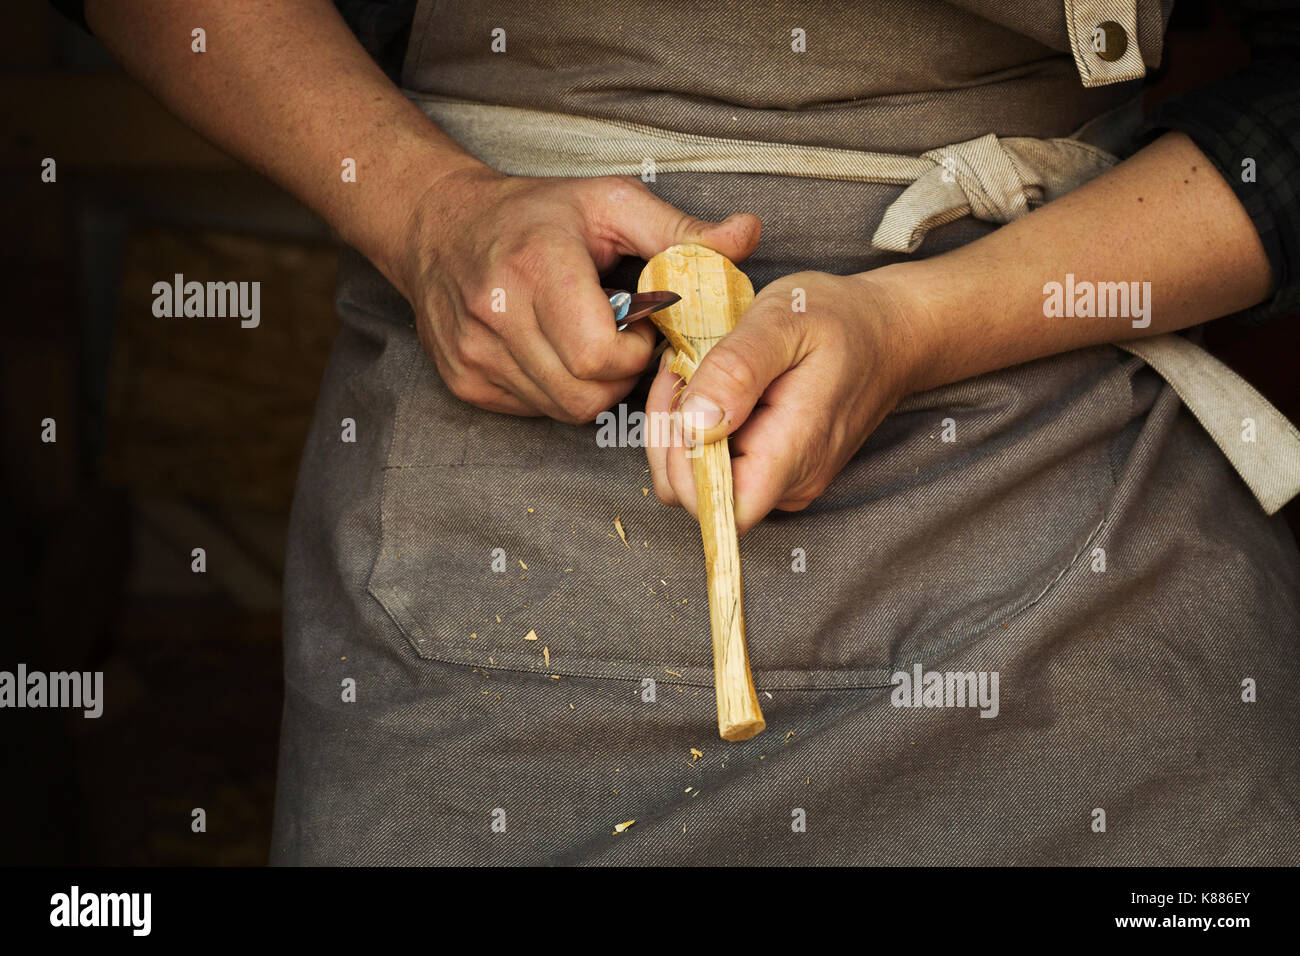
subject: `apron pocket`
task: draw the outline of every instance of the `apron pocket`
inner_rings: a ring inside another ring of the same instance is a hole
[[[775,513],[741,541],[750,660],[759,689],[887,686],[893,671],[933,660],[1027,612],[1068,572],[1087,562],[1113,488],[1110,448],[1134,414],[1128,374],[1114,349],[1093,349],[1030,364],[914,397],[888,418],[822,497],[798,514]],[[382,540],[368,585],[420,658],[539,674],[642,679],[712,687],[712,659],[703,553],[698,526],[687,513],[656,501],[641,447],[599,447],[596,427],[484,413],[456,400],[442,385],[431,363],[419,354],[400,396],[382,494]]]

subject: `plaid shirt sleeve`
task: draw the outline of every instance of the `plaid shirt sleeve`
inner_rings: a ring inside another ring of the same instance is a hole
[[[1177,130],[1187,134],[1223,175],[1252,219],[1272,267],[1277,289],[1270,300],[1238,314],[1234,319],[1245,324],[1257,324],[1279,316],[1300,313],[1300,125],[1300,3],[1295,0],[1238,0],[1233,6],[1241,17],[1241,30],[1252,54],[1248,66],[1206,87],[1185,92],[1158,105],[1145,122],[1149,134]]]

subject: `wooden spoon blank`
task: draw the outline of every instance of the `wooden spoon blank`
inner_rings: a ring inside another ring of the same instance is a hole
[[[691,449],[700,523],[705,553],[715,670],[715,684],[720,737],[730,741],[747,740],[766,728],[750,672],[745,638],[742,576],[734,511],[732,471],[728,444],[726,440]],[[675,245],[651,259],[641,274],[637,291],[667,290],[681,295],[681,301],[650,316],[678,353],[671,368],[687,381],[710,348],[733,328],[754,297],[752,283],[725,257],[700,245]]]

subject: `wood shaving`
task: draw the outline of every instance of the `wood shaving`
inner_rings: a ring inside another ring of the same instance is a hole
[[[665,673],[666,673],[672,676],[678,677],[682,677],[681,674],[665,668]]]
[[[612,835],[617,835],[622,833],[635,824],[636,820],[630,820],[616,825],[615,826]]]
[[[678,400],[686,387],[687,383],[683,375],[685,368],[678,369],[678,361],[683,357],[679,354],[677,358],[670,365],[670,370],[679,376],[683,378],[676,386],[671,396],[669,408],[672,415],[676,413]]]
[[[549,670],[550,664],[550,657],[549,646],[544,646],[543,650],[544,664]]]
[[[643,487],[642,491],[643,493],[643,497],[648,495],[649,489],[644,487]]]
[[[690,752],[694,761],[702,757],[704,754],[702,751],[695,748],[691,748]]]
[[[631,551],[630,545],[628,544],[626,535],[620,519],[617,515],[614,520],[614,525],[620,539],[628,550]]]
[[[538,640],[535,630],[531,630],[525,635],[524,639],[527,641],[534,641]]]
[[[520,565],[523,570],[528,570],[528,567],[525,562],[521,559],[520,558],[519,563]]]

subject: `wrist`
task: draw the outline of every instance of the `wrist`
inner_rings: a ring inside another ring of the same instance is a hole
[[[897,376],[898,399],[940,385],[939,360],[944,351],[936,316],[940,313],[931,294],[935,287],[926,260],[892,264],[852,277],[867,286],[868,320],[880,323],[892,367]]]
[[[472,197],[488,185],[508,178],[467,154],[452,154],[435,149],[417,153],[389,169],[369,208],[355,210],[349,221],[338,228],[343,239],[361,252],[410,301],[428,253],[440,254],[436,246],[456,238],[456,217],[476,204]]]

